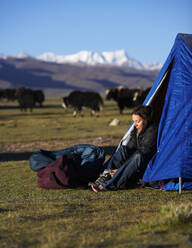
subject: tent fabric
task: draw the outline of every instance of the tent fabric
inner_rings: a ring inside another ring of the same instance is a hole
[[[173,191],[178,190],[179,192],[179,179],[173,179],[175,180],[171,180],[166,182],[158,181],[160,183],[156,184],[158,183],[155,184],[151,183],[152,184],[146,187],[150,187],[156,189],[166,190]],[[181,190],[191,190],[192,188],[192,181],[189,179],[185,179],[183,180],[182,181]]]
[[[143,178],[143,181],[147,183],[150,182],[182,177],[184,180],[192,179],[192,34],[177,34],[174,44],[167,59],[157,77],[152,87],[143,104],[144,105],[149,105],[153,106],[158,120],[157,152],[151,160],[148,165]],[[129,139],[133,124],[132,124],[122,139],[118,147],[122,145],[126,145]],[[192,190],[192,183],[190,187]]]
[[[190,48],[192,41],[192,35],[188,35],[178,34],[171,52],[160,73],[160,77],[156,81],[156,85],[158,85],[160,79],[169,66],[173,61],[170,73],[167,91],[159,125],[158,131],[157,152],[150,162],[143,177],[143,181],[148,182],[181,177],[184,178],[188,178],[192,179],[192,51]],[[186,40],[190,42],[190,46],[186,41]],[[144,103],[147,103],[147,98]]]

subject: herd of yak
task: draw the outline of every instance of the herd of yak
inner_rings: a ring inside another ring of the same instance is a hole
[[[45,99],[45,96],[42,90],[33,90],[29,88],[21,87],[19,88],[14,88],[0,89],[0,100],[2,100],[4,99],[8,101],[15,101],[17,100],[21,111],[27,111],[28,108],[32,113],[34,107],[37,106],[42,107],[42,105]]]
[[[103,100],[99,93],[90,91],[73,91],[67,96],[62,98],[62,105],[64,108],[73,107],[74,111],[72,116],[76,116],[78,113],[83,116],[83,108],[85,107],[91,109],[91,115],[98,115],[101,109],[103,108],[104,104]],[[45,100],[45,96],[42,90],[34,90],[27,88],[22,87],[15,89],[0,89],[0,100],[6,99],[8,101],[16,101],[17,99],[21,111],[27,111],[28,108],[32,112],[33,108],[36,106],[42,107],[44,100]],[[146,90],[140,89],[131,89],[123,87],[117,87],[106,91],[106,100],[113,100],[117,103],[121,115],[123,112],[124,108],[132,108],[142,104],[150,90],[150,88],[144,89]]]

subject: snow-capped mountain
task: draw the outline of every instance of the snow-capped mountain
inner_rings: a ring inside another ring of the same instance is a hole
[[[126,50],[116,50],[118,51],[108,52],[104,52],[100,53],[89,51],[81,51],[77,53],[69,55],[55,55],[54,53],[50,52],[44,53],[37,57],[35,58],[37,59],[46,62],[52,62],[62,64],[66,63],[75,64],[83,64],[92,66],[97,65],[103,65],[124,66],[132,69],[143,70],[160,70],[162,66],[162,64],[160,63],[146,64],[129,57],[125,51]],[[25,53],[20,53],[18,54],[10,57],[16,57],[14,58],[20,59],[33,58],[33,57]],[[0,58],[2,59],[6,59],[9,57],[2,54],[0,54]]]
[[[0,59],[4,59],[5,60],[9,58],[10,57],[20,59],[33,58],[31,56],[23,52],[20,53],[15,55],[9,56],[5,55],[2,53],[0,53]]]
[[[12,57],[15,57],[21,59],[29,58],[31,56],[23,52],[20,53]]]
[[[46,62],[65,63],[79,64],[94,65],[108,65],[125,66],[129,67],[133,69],[146,70],[159,70],[162,66],[163,65],[159,63],[149,64],[145,64],[133,59],[128,57],[128,56],[124,50],[117,50],[119,51],[109,52],[103,52],[100,54],[95,52],[89,51],[81,51],[75,54],[67,55],[54,55],[56,54],[50,52],[46,53],[43,54],[37,57],[37,59],[42,60]]]
[[[125,51],[123,50],[117,50],[119,51],[109,52],[103,52],[102,55],[105,59],[106,63],[111,64],[118,65],[120,66],[127,62],[128,60],[131,61],[128,57]]]
[[[124,51],[106,52],[101,54],[90,52],[82,52],[81,53],[65,56],[56,56],[52,53],[48,54],[44,57],[44,61],[41,60],[22,53],[15,56],[6,56],[0,53],[0,88],[9,88],[26,87],[45,90],[49,96],[53,97],[66,95],[69,91],[76,90],[85,90],[89,91],[92,90],[97,91],[104,95],[106,90],[112,88],[121,86],[131,88],[143,88],[143,89],[151,87],[158,73],[158,70],[143,70],[143,68],[147,68],[147,66],[132,59],[129,59]],[[142,70],[135,70],[135,68],[142,68]],[[51,61],[55,63],[45,62],[45,61]],[[78,63],[85,63],[82,65],[76,63]]]
[[[7,56],[3,55],[5,54],[0,53],[0,59],[7,59]]]

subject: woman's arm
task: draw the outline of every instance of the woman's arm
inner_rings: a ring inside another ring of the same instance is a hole
[[[141,137],[138,137],[138,150],[141,154],[145,155],[152,154],[156,151],[157,141],[157,127],[153,126],[149,126],[142,135]]]

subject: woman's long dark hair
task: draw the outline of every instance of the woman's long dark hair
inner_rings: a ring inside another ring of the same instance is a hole
[[[148,124],[153,122],[154,121],[153,118],[153,110],[151,106],[146,106],[141,105],[137,106],[134,110],[133,109],[132,116],[133,114],[138,115],[143,118],[143,119],[147,121]]]

